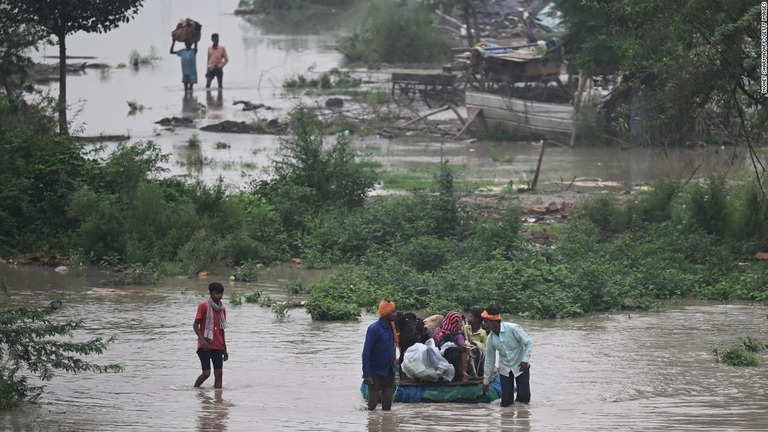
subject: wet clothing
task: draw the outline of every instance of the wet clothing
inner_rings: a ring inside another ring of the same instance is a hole
[[[197,350],[197,354],[201,362],[201,366],[203,371],[211,370],[211,362],[213,365],[213,369],[216,370],[223,369],[223,359],[224,351],[220,350],[205,350],[201,348]]]
[[[211,316],[213,319],[213,336],[208,343],[208,350],[220,350],[223,352],[225,349],[224,337],[223,330],[221,326],[221,315],[222,313],[226,320],[226,310],[222,304],[222,310],[221,314],[212,312]],[[207,318],[208,300],[199,304],[195,318],[195,320],[201,320],[201,329],[206,330]],[[202,341],[198,340],[198,349],[202,348]]]
[[[396,353],[395,346],[395,337],[392,328],[388,319],[381,318],[370,325],[367,330],[362,356],[362,366],[363,378],[376,376],[381,377],[394,377]]]
[[[379,376],[374,374],[372,377],[373,383],[368,386],[368,392],[376,392],[380,391],[385,388],[395,388],[395,375],[383,376]]]
[[[533,341],[522,328],[517,324],[506,322],[502,322],[498,336],[494,331],[489,332],[486,347],[486,357],[484,369],[484,384],[489,384],[491,374],[495,367],[497,352],[499,353],[499,373],[503,376],[512,376],[516,377],[523,373],[518,367],[521,362],[529,362],[532,353]]]
[[[180,57],[182,69],[182,82],[186,84],[197,84],[196,54],[194,49],[190,48],[190,49],[185,48],[180,50],[176,51],[176,55]]]
[[[209,66],[206,74],[206,78],[213,80],[215,77],[220,83],[223,78],[223,69],[219,67],[215,66]]]
[[[515,401],[526,404],[530,402],[531,397],[530,388],[530,368],[516,377],[500,375],[500,380],[502,389],[501,396],[501,406],[504,407],[514,404]],[[515,399],[515,389],[517,392],[517,396]]]

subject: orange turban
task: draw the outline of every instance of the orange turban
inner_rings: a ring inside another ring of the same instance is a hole
[[[379,305],[378,310],[378,314],[380,318],[382,318],[388,315],[396,310],[395,303],[393,302],[387,302],[386,300],[382,300]],[[394,335],[395,345],[399,347],[399,334],[395,322],[391,321],[390,323],[393,335]]]
[[[378,309],[378,313],[379,317],[383,317],[395,311],[396,310],[395,303],[393,302],[387,302],[386,300],[382,300],[379,305]]]
[[[501,316],[500,314],[492,315],[488,314],[488,312],[484,310],[481,314],[481,318],[494,321],[501,321]]]

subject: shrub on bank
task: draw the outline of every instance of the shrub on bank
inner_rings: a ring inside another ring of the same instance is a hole
[[[351,35],[340,39],[338,48],[349,62],[373,64],[438,63],[445,61],[451,44],[432,23],[432,13],[422,5],[409,5],[398,2],[377,2],[372,5],[368,14],[368,22]]]

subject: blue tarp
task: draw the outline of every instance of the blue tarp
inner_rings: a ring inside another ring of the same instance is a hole
[[[395,393],[395,402],[404,403],[435,402],[487,403],[500,398],[501,390],[500,377],[497,375],[491,384],[487,393],[482,393],[482,384],[452,385],[444,385],[428,383],[420,386],[414,385],[398,386]],[[367,385],[361,383],[360,390],[364,399],[367,399],[368,393]]]

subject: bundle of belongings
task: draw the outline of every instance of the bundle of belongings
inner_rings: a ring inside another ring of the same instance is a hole
[[[185,18],[180,20],[176,27],[172,32],[172,39],[178,42],[185,42],[196,43],[200,41],[201,37],[201,24],[198,22],[189,18]]]
[[[410,347],[406,352],[401,366],[404,373],[410,378],[433,382],[441,381],[452,381],[455,374],[454,366],[449,363],[441,354],[435,345],[434,341],[431,337],[425,344],[417,343]]]

